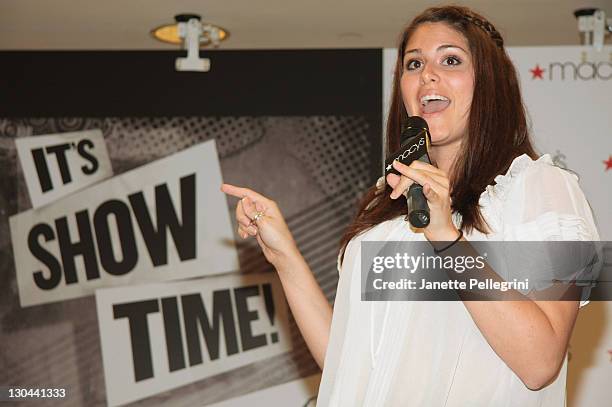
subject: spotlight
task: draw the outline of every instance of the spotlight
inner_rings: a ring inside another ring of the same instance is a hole
[[[228,38],[229,32],[221,27],[201,21],[201,16],[196,14],[179,14],[174,17],[176,23],[161,26],[156,28],[151,31],[151,35],[158,40],[173,44],[182,45],[183,49],[187,49],[187,58],[176,58],[176,70],[181,71],[193,71],[206,72],[210,70],[210,58],[199,58],[199,50],[200,46],[207,46],[211,45],[216,48],[219,46],[220,42]]]
[[[582,8],[574,11],[574,15],[577,19],[578,26],[578,30],[581,34],[582,41],[584,45],[592,45],[597,51],[601,51],[603,49],[604,37],[612,31],[612,19],[606,19],[605,11],[595,8]]]

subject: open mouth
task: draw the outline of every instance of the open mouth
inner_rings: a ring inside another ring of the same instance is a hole
[[[420,98],[422,114],[431,114],[440,112],[444,110],[448,107],[450,103],[450,99],[440,95],[435,94],[431,95],[427,95]]]

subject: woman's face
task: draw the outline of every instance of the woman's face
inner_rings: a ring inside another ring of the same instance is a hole
[[[417,115],[422,117],[428,122],[433,146],[439,146],[460,142],[466,130],[474,88],[474,77],[472,60],[467,41],[464,36],[444,23],[425,23],[418,27],[408,41],[403,58],[403,69],[400,82],[402,98],[408,115]]]

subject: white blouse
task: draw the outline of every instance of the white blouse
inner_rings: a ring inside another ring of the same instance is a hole
[[[379,224],[349,241],[340,273],[332,320],[331,330],[317,402],[317,406],[381,406],[466,407],[485,406],[556,407],[565,405],[567,356],[555,381],[541,390],[530,391],[515,374],[493,350],[475,324],[462,301],[361,301],[361,241],[425,241],[425,235],[411,231],[402,216]],[[515,241],[580,240],[600,240],[589,205],[573,174],[554,166],[549,155],[544,155],[535,161],[525,154],[513,161],[507,173],[495,178],[496,185],[487,187],[480,197],[481,212],[494,233],[486,235],[476,231],[466,235],[466,240]],[[453,218],[457,226],[461,218],[456,214]],[[582,301],[580,307],[589,302]]]

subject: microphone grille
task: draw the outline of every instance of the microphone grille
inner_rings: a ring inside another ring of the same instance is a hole
[[[422,117],[418,116],[410,116],[404,124],[402,129],[400,138],[402,143],[408,138],[414,137],[418,134],[423,130],[428,131],[428,125],[426,121]]]

